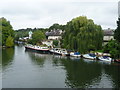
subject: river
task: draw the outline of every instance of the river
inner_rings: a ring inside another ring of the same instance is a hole
[[[24,46],[20,45],[18,46],[13,47],[15,48],[11,48],[3,49],[2,52],[2,88],[116,88],[120,87],[120,64],[114,63],[107,63],[100,61],[90,60],[78,58],[61,56],[48,54],[42,54],[25,50]]]

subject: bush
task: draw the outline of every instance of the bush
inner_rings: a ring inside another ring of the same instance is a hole
[[[34,45],[38,43],[42,43],[40,42],[45,39],[45,34],[41,31],[35,31],[32,36],[32,38],[29,42]]]
[[[10,36],[9,35],[6,41],[6,47],[10,47],[14,46],[14,39]]]
[[[53,40],[53,45],[58,46],[59,41],[57,40]]]
[[[116,58],[120,58],[120,43],[115,40],[112,40],[108,42],[109,43],[105,45],[103,49],[104,52],[106,53],[110,53],[111,55],[111,57]]]

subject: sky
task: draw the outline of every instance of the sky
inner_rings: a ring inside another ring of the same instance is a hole
[[[71,20],[76,17],[81,16],[87,16],[88,19],[90,19],[94,20],[94,23],[102,26],[103,29],[111,28],[112,29],[116,29],[117,25],[116,22],[118,18],[118,0],[79,0],[1,0],[0,3],[0,17],[4,17],[8,20],[9,20],[11,24],[15,30],[25,28],[47,28],[56,23],[64,25]]]

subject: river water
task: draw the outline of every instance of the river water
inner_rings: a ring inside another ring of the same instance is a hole
[[[42,54],[25,50],[24,46],[20,45],[19,46],[15,46],[14,48],[3,49],[2,52],[2,87],[5,88],[116,88],[120,87],[120,64],[114,63],[108,63],[100,61],[97,61],[85,59],[70,57],[61,56],[48,54]]]

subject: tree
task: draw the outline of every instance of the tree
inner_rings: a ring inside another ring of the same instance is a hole
[[[42,40],[45,39],[45,34],[41,31],[35,31],[32,36],[32,39],[27,42],[31,42],[29,43],[34,44],[41,43]]]
[[[114,37],[119,43],[120,41],[120,18],[119,16],[117,23],[117,28],[114,33]]]
[[[42,31],[44,33],[49,30],[47,28],[43,29],[45,28],[33,28],[35,29],[29,28],[25,28],[27,29],[21,29],[15,30],[15,40],[17,40],[18,42],[19,38],[28,37],[29,33],[28,35],[29,31],[32,31],[33,33],[37,31]],[[29,39],[29,41],[30,41],[30,40]]]
[[[65,26],[66,25],[60,25],[57,23],[53,24],[53,25],[49,27],[49,30],[55,29],[59,29],[64,30]]]
[[[64,43],[63,47],[66,48],[75,50],[79,50],[82,53],[84,53],[90,50],[97,50],[102,48],[103,34],[101,26],[99,25],[94,24],[93,20],[89,19],[86,18],[88,17],[82,16],[75,18],[68,22],[65,28],[65,32],[63,36],[63,40],[64,38],[63,43]]]
[[[0,46],[2,46],[2,33],[0,31]]]
[[[6,45],[7,47],[11,47],[14,46],[14,42],[13,44],[14,39],[10,36],[9,35],[6,41]]]
[[[53,45],[58,46],[59,41],[57,40],[53,40]]]
[[[9,21],[7,21],[3,16],[1,19],[0,17],[0,21],[3,23],[0,24],[0,28],[3,28],[1,29],[2,35],[2,46],[5,46],[6,45],[6,41],[9,36],[12,36],[10,37],[14,38],[14,31]]]
[[[120,43],[117,42],[119,41],[113,40],[110,41],[104,46],[103,51],[106,53],[110,53],[111,55],[111,57],[116,58],[114,59],[119,58],[120,58]]]

